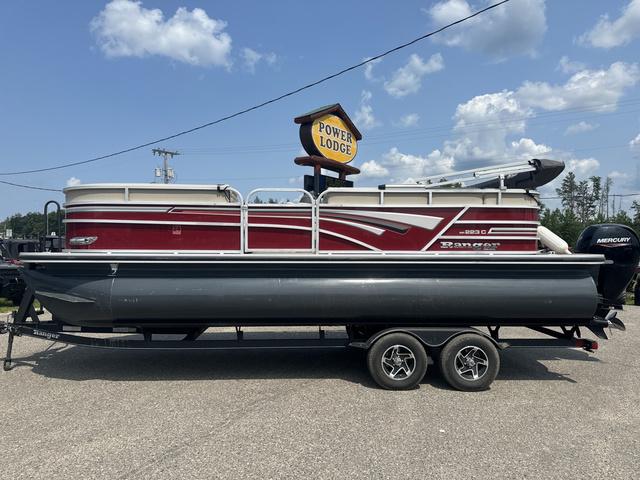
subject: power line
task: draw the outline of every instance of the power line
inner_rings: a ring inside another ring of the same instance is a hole
[[[472,125],[456,128],[453,135],[458,137],[462,136],[494,131],[504,131],[508,129],[510,124],[518,123],[525,120],[521,119],[509,119],[511,120],[486,122],[489,125],[497,125],[493,127],[479,128],[468,128]],[[386,138],[381,140],[367,141],[365,145],[377,145],[400,141],[409,141],[444,138],[451,136],[451,132],[442,131],[441,133],[437,133],[424,135],[417,132],[413,133],[404,133],[400,139],[398,134],[395,138]],[[567,120],[558,118],[540,122],[533,122],[527,126],[530,128],[565,122]],[[637,109],[629,111],[612,112],[607,115],[621,115],[635,113],[640,110]],[[533,121],[538,117],[531,117]],[[592,118],[592,116],[582,118]]]
[[[106,159],[141,149],[185,135],[223,122],[261,108],[311,88],[340,76],[421,41],[435,35],[456,25],[460,24],[510,1],[511,0],[503,0],[475,12],[467,16],[384,52],[332,74],[276,97],[261,103],[215,120],[156,140],[108,154],[81,161],[45,168],[22,171],[0,173],[3,176],[36,173],[61,169]]]
[[[640,196],[640,193],[630,193],[626,194],[608,194],[608,197],[625,197]],[[553,196],[551,197],[540,197],[540,200],[544,200],[559,199],[564,198],[560,196]],[[578,195],[574,195],[573,198],[580,198],[582,197]]]
[[[527,126],[529,128],[552,124],[563,123],[571,120],[567,118],[554,118],[548,119],[549,115],[536,115],[517,117],[501,120],[493,120],[482,122],[474,122],[459,126],[455,125],[447,128],[431,129],[431,132],[417,129],[413,131],[397,132],[368,137],[366,143],[368,145],[384,143],[392,139],[399,140],[414,137],[418,139],[427,138],[439,138],[448,136],[452,134],[462,135],[492,131],[506,130],[511,125],[526,121],[530,121]],[[583,119],[599,118],[604,115],[623,115],[636,113],[639,109],[631,109],[590,115],[579,117]],[[553,112],[556,116],[563,115],[565,112]],[[567,115],[573,115],[575,112],[567,112]],[[585,112],[593,111],[590,109],[582,111]],[[542,120],[537,123],[536,120]],[[477,124],[478,128],[472,128],[476,126]]]
[[[21,184],[5,181],[0,180],[0,184],[5,184],[11,186],[29,189],[46,191],[61,192],[63,191],[59,189],[48,188]]]
[[[640,103],[640,98],[634,97],[614,103],[603,103],[595,104],[585,107],[576,107],[554,112],[547,112],[515,117],[503,120],[488,120],[468,123],[454,130],[456,134],[463,135],[503,130],[510,124],[516,123],[527,120],[531,122],[528,127],[533,127],[555,123],[561,123],[569,120],[564,118],[553,118],[548,121],[548,117],[560,117],[564,115],[572,115],[580,113],[596,112],[608,107],[630,107]],[[299,143],[280,143],[278,144],[248,145],[231,145],[212,147],[204,147],[182,148],[181,152],[186,155],[221,155],[225,154],[272,153],[293,151],[299,149]],[[385,143],[393,138],[402,137],[406,139],[426,139],[441,138],[451,135],[451,130],[455,128],[454,124],[444,124],[437,126],[421,128],[404,129],[383,134],[368,135],[361,143],[365,145],[376,145]],[[627,110],[599,113],[580,118],[584,119],[599,118],[605,115],[612,116],[638,113],[638,109]],[[545,123],[535,121],[539,119]],[[471,128],[477,126],[481,128]]]
[[[199,152],[183,153],[183,155],[192,156],[210,156],[233,155],[262,155],[272,153],[296,152],[299,148],[297,148],[291,148],[267,150],[256,150],[229,152],[205,151]],[[611,145],[586,147],[573,149],[555,148],[535,153],[538,155],[546,155],[554,152],[559,153],[570,153],[577,152],[605,150],[624,149],[628,148],[628,143]],[[522,158],[517,157],[504,157],[508,160],[512,158],[513,162]]]
[[[628,143],[623,144],[605,145],[594,146],[567,150],[563,149],[555,149],[537,152],[538,157],[556,151],[567,153],[573,153],[586,151],[603,150],[610,150],[624,148],[628,148]],[[236,177],[226,178],[218,183],[227,183],[231,181],[273,180],[282,179],[287,179],[299,176],[294,174],[285,176],[259,177]],[[18,187],[41,190],[60,192],[60,189],[46,188],[14,183],[0,180],[0,183]],[[406,166],[394,166],[394,172],[403,172],[415,169],[415,166],[408,165]],[[505,157],[501,159],[505,161],[518,161],[523,159],[520,157]],[[208,155],[213,155],[226,154],[228,153],[205,153]],[[210,178],[197,177],[197,180],[210,180]],[[559,197],[545,197],[545,199],[553,199]],[[446,171],[441,174],[446,177]],[[191,180],[189,177],[183,180]],[[193,155],[198,155],[198,153],[194,153]]]
[[[45,191],[62,192],[62,189],[57,189],[20,184],[0,180],[0,183],[16,187]],[[225,181],[233,180],[237,181],[246,180],[253,180],[276,179],[290,178],[293,176],[284,176],[280,177],[255,177],[233,178],[229,178]],[[635,193],[619,194],[609,194],[608,197],[627,197],[640,196],[640,191]],[[561,196],[551,196],[547,197],[540,197],[540,200],[548,200],[561,199]],[[446,176],[446,173],[443,173],[443,176]]]
[[[629,106],[634,106],[640,102],[640,97],[630,97],[630,98],[616,102],[599,103],[578,107],[567,108],[562,110],[536,113],[529,113],[502,120],[498,119],[469,122],[460,127],[462,129],[470,127],[499,124],[500,125],[527,120],[544,119],[551,117],[591,112],[602,112],[598,115],[609,115],[619,113],[617,112],[607,112],[609,108]],[[456,127],[456,125],[450,124],[442,125],[424,128],[419,128],[407,129],[388,133],[368,135],[366,140],[383,138],[392,136],[405,135],[421,132],[429,132],[440,131],[444,129],[449,130]]]

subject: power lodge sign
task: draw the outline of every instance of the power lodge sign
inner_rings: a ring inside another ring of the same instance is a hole
[[[357,152],[357,142],[353,134],[342,119],[335,115],[329,114],[314,120],[311,126],[311,133],[313,145],[322,156],[344,163],[350,162],[355,156]]]
[[[301,124],[300,129],[300,138],[304,149],[310,156],[318,156],[344,164],[351,162],[357,154],[358,147],[357,142],[363,137],[339,104],[334,104],[313,111],[298,117],[294,121]]]

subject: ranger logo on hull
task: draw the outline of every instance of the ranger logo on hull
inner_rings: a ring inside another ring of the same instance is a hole
[[[443,249],[461,249],[484,250],[497,250],[501,243],[499,242],[460,242],[442,241],[439,246]]]

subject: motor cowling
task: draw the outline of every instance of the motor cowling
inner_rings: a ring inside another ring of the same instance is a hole
[[[598,290],[607,305],[619,305],[623,303],[623,296],[626,288],[636,272],[640,258],[640,241],[635,231],[628,226],[616,224],[601,224],[587,227],[581,234],[576,242],[575,253],[603,254],[609,262],[601,266],[598,278]]]

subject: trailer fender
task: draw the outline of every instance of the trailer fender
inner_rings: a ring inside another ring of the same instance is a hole
[[[358,341],[350,342],[349,346],[362,349],[367,350],[378,340],[384,336],[393,333],[403,333],[411,335],[417,339],[428,348],[438,348],[442,347],[452,339],[463,334],[470,334],[479,335],[489,340],[495,345],[498,350],[502,350],[508,347],[506,343],[497,341],[489,335],[473,327],[392,327],[376,333],[364,341]]]

